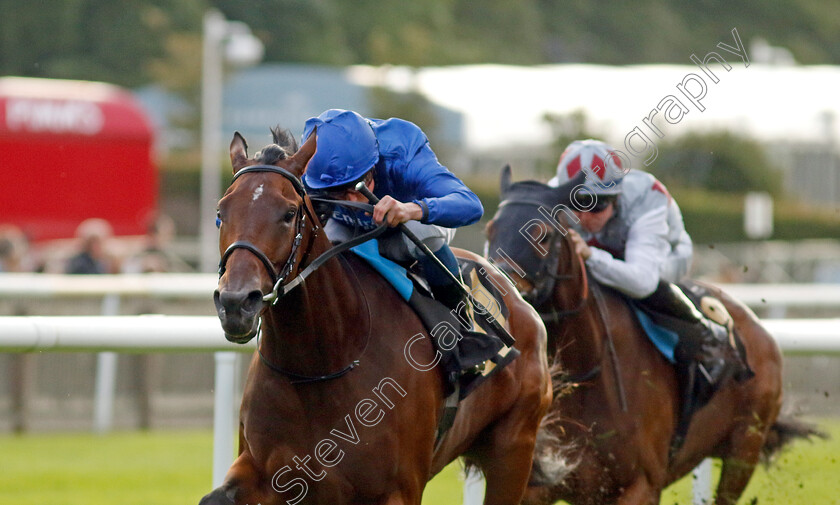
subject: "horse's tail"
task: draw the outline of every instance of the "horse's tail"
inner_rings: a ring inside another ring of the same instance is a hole
[[[817,425],[800,421],[792,417],[786,416],[782,416],[777,419],[775,423],[771,426],[762,449],[762,459],[765,463],[769,464],[778,453],[789,444],[798,439],[802,439],[810,441],[815,437],[824,440],[830,438],[829,434],[819,429]]]
[[[552,407],[542,421],[537,434],[529,486],[540,487],[552,487],[562,484],[566,478],[578,465],[578,461],[569,459],[568,455],[573,447],[568,443],[563,442],[552,427],[560,421],[556,409]],[[549,367],[551,373],[553,393],[555,402],[570,391],[570,384],[564,379],[565,375],[560,363],[556,362]]]

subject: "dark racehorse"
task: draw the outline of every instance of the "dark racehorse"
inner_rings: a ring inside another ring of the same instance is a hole
[[[509,326],[521,355],[463,401],[453,425],[437,446],[435,434],[444,402],[443,376],[434,368],[435,351],[419,318],[380,275],[351,253],[334,256],[312,271],[321,255],[332,248],[300,179],[316,148],[315,134],[298,150],[289,132],[274,131],[276,141],[249,160],[245,141],[237,132],[229,148],[235,178],[219,203],[221,275],[215,297],[219,317],[228,340],[242,344],[259,333],[258,347],[250,366],[240,412],[239,453],[221,486],[203,498],[201,505],[242,504],[419,504],[426,482],[459,455],[465,455],[488,475],[487,504],[518,504],[526,490],[538,426],[552,399],[545,354],[545,329],[538,316],[511,285],[504,299],[510,311]],[[460,251],[489,269],[493,268],[480,257]],[[504,276],[494,269],[495,280],[505,284]]]
[[[547,504],[562,499],[574,505],[614,504],[627,505],[658,504],[662,489],[691,470],[704,458],[714,456],[723,459],[722,475],[717,490],[716,505],[734,505],[746,486],[763,451],[775,449],[780,436],[809,434],[802,424],[777,422],[782,392],[780,350],[749,309],[717,289],[709,288],[730,313],[743,342],[754,377],[738,385],[734,381],[723,387],[694,417],[681,450],[670,456],[669,451],[678,418],[678,382],[673,366],[662,357],[644,334],[625,301],[613,291],[595,285],[565,230],[575,215],[564,211],[556,190],[533,180],[512,184],[508,166],[502,174],[502,203],[487,227],[489,258],[513,277],[517,285],[545,319],[549,338],[549,355],[559,359],[565,371],[565,394],[556,394],[544,431],[566,446],[566,457],[577,466],[562,483],[539,463],[546,447],[538,447],[534,473],[525,504]]]

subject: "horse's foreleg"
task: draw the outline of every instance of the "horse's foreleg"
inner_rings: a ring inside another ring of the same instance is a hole
[[[615,502],[615,505],[658,505],[660,501],[661,490],[651,484],[646,476],[643,474],[638,476],[636,480],[629,486],[623,490],[618,498]]]
[[[413,491],[401,490],[394,493],[387,497],[380,505],[421,505],[422,492],[418,493]]]
[[[533,403],[519,403],[493,427],[483,448],[478,451],[474,459],[483,472],[486,482],[484,500],[484,505],[518,505],[523,498],[531,472],[538,424],[544,408],[533,413]]]
[[[723,462],[720,481],[716,493],[715,505],[732,505],[736,504],[747,485],[754,471],[756,462],[751,462],[742,460],[732,457],[727,457]]]
[[[520,503],[526,488],[530,473],[534,447],[533,439],[511,444],[505,444],[505,447],[494,447],[493,455],[481,462],[481,467],[484,473],[486,481],[484,505],[516,505]]]

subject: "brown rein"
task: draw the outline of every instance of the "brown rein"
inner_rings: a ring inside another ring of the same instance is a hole
[[[578,303],[574,308],[561,311],[557,311],[552,307],[551,312],[539,312],[539,316],[546,322],[560,322],[563,318],[578,314],[584,309],[589,300],[590,288],[589,290],[588,274],[586,270],[584,260],[579,254],[574,254],[577,256],[580,267],[582,280],[582,291],[583,295]],[[571,275],[560,276],[555,274],[555,279],[560,280],[571,279]]]

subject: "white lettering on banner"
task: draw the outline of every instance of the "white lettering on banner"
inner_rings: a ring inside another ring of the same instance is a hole
[[[57,133],[75,133],[87,135],[95,135],[101,131],[105,122],[104,114],[100,107],[94,103],[75,101],[42,100],[28,99],[12,99],[7,101],[5,115],[7,128],[12,131],[48,132]]]

